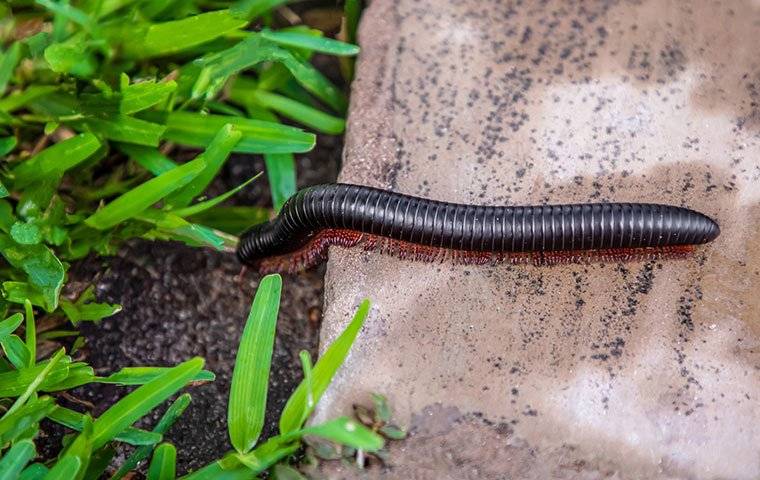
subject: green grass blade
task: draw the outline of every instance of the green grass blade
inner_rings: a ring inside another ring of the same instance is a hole
[[[116,11],[127,7],[137,2],[137,0],[96,0],[98,1],[83,2],[82,9],[96,18],[100,19],[108,16]]]
[[[48,340],[76,336],[80,333],[75,330],[48,330],[41,333],[40,338],[41,341]]]
[[[230,439],[233,446],[239,453],[247,453],[255,444],[263,428],[272,353],[282,284],[280,275],[268,275],[261,280],[258,288],[240,341],[231,383],[228,411],[228,426]]]
[[[142,59],[173,54],[210,41],[247,25],[247,21],[233,16],[228,9],[203,13],[179,20],[150,25],[141,40],[135,41],[128,41],[124,43],[124,52],[126,56],[138,59]]]
[[[107,377],[100,377],[95,380],[99,383],[115,384],[117,385],[128,386],[143,385],[154,380],[168,372],[172,368],[166,367],[125,367],[117,372]],[[214,373],[206,370],[200,370],[192,379],[193,382],[204,382],[213,381],[215,377]]]
[[[194,205],[176,210],[171,212],[181,217],[188,217],[192,215],[196,215],[216,206],[223,202],[238,192],[246,187],[252,182],[258,178],[260,173],[255,176],[250,178],[236,187],[222,194],[203,202],[199,202]]]
[[[82,465],[81,460],[75,456],[68,456],[59,460],[49,471],[45,476],[43,480],[71,480],[75,478]]]
[[[81,362],[75,363],[70,363],[65,371],[65,375],[61,378],[52,379],[43,383],[41,390],[50,392],[54,391],[67,390],[90,383],[95,379],[93,369],[88,365]],[[51,377],[56,373],[54,372]]]
[[[36,361],[36,328],[35,319],[31,302],[27,299],[25,302],[25,320],[26,318],[25,327],[26,330],[25,335],[25,341],[27,349],[31,355],[27,366],[32,367]]]
[[[166,126],[125,115],[118,114],[110,116],[106,118],[100,118],[96,121],[76,122],[72,122],[73,126],[78,129],[82,129],[86,128],[107,139],[121,142],[149,146],[157,146],[166,129]]]
[[[23,91],[14,91],[6,97],[0,100],[0,111],[8,112],[12,112],[27,105],[28,103],[57,91],[59,87],[51,85],[31,85]]]
[[[66,350],[62,348],[56,352],[50,360],[32,381],[28,385],[23,393],[18,397],[4,415],[10,415],[17,410],[37,391],[53,369],[63,356]]]
[[[172,213],[181,217],[185,217],[199,214],[207,210],[212,208],[228,199],[247,186],[259,177],[260,174],[253,177],[229,191],[210,199],[190,206],[175,210],[172,210]]]
[[[303,413],[300,424],[304,424],[309,414],[313,409],[315,405],[313,389],[313,368],[310,355],[307,351],[303,350],[298,354],[301,361],[303,373],[304,374],[303,381],[305,385],[306,397],[305,407]]]
[[[357,39],[358,25],[362,10],[362,0],[346,0],[344,6],[344,16],[346,24],[345,30],[346,30],[347,41],[352,44],[357,43]]]
[[[187,218],[192,222],[203,225],[234,235],[238,235],[253,225],[267,221],[270,215],[270,210],[259,207],[233,206],[228,207],[222,206],[216,207]]]
[[[259,105],[270,109],[290,119],[324,133],[335,135],[342,133],[345,127],[345,122],[343,119],[330,115],[310,106],[288,98],[284,96],[262,90],[255,90],[251,96]]]
[[[289,197],[295,194],[297,189],[296,184],[296,177],[295,160],[292,154],[266,154],[264,157],[267,176],[270,184],[271,194],[275,211],[279,211]]]
[[[346,417],[342,417],[319,425],[310,426],[301,430],[301,435],[312,435],[327,439],[340,444],[367,451],[376,451],[382,448],[384,444],[383,438],[371,430],[355,421]]]
[[[130,158],[154,175],[159,175],[179,166],[175,162],[162,154],[154,147],[123,143],[119,143],[115,146]]]
[[[0,341],[1,341],[14,332],[21,324],[24,320],[24,316],[20,313],[16,313],[2,321],[0,321]]]
[[[3,351],[8,359],[15,368],[19,370],[26,368],[31,361],[31,354],[23,341],[16,335],[8,335],[0,341]]]
[[[103,477],[105,472],[108,468],[116,453],[115,448],[111,445],[107,445],[93,452],[88,463],[87,470],[82,474],[80,471],[81,480],[99,480]]]
[[[21,42],[14,42],[7,50],[0,55],[0,98],[4,95],[6,88],[21,57]]]
[[[23,470],[17,480],[42,480],[48,474],[49,470],[46,466],[40,463],[34,463],[29,465]]]
[[[26,108],[35,113],[57,120],[81,120],[85,115],[81,110],[82,108],[75,96],[69,93],[57,92],[49,93],[36,97],[32,100],[27,102]]]
[[[295,78],[303,87],[337,112],[344,113],[347,109],[348,102],[344,94],[320,72],[310,64],[291,55],[282,59],[282,62]]]
[[[166,100],[177,88],[177,83],[173,81],[165,82],[142,82],[129,85],[121,91],[122,95],[120,106],[120,113],[127,115],[147,109]]]
[[[7,233],[9,233],[11,229],[13,224],[17,221],[16,217],[13,212],[13,208],[9,201],[0,199],[0,231]],[[3,286],[4,286],[10,282],[3,282]]]
[[[308,90],[301,85],[298,80],[291,75],[289,75],[282,84],[277,85],[273,91],[276,90],[281,94],[305,104],[311,105],[313,101],[312,97]]]
[[[209,144],[204,153],[200,155],[206,163],[204,170],[185,186],[169,195],[166,199],[166,204],[173,207],[184,207],[190,204],[194,198],[200,195],[208,186],[216,176],[231,153],[236,145],[242,137],[242,132],[236,129],[230,124],[225,124],[217,133]]]
[[[257,35],[249,35],[244,40],[227,49],[212,54],[183,68],[178,80],[179,86],[178,91],[180,95],[195,99],[203,97],[210,99],[223,87],[226,80],[231,76],[263,62],[272,61],[278,61],[285,57],[291,57],[291,53],[272,42],[268,41]]]
[[[81,432],[69,442],[60,455],[58,463],[65,462],[67,458],[77,458],[79,461],[78,473],[74,480],[80,480],[88,468],[93,455],[93,445],[92,441],[93,433],[93,423],[92,419],[89,415],[85,415],[85,421]]]
[[[193,8],[181,0],[168,0],[170,1],[158,2],[141,2],[141,11],[146,17],[151,19],[158,18],[172,18],[172,10],[177,11],[173,16],[183,17],[186,13],[188,8]]]
[[[251,20],[260,16],[265,13],[273,10],[279,6],[289,2],[291,0],[237,0],[232,5],[230,9],[233,15],[244,19]]]
[[[165,443],[158,446],[155,450],[147,475],[147,480],[174,480],[176,472],[176,449],[171,443]]]
[[[299,129],[274,123],[237,117],[217,115],[206,115],[190,112],[178,111],[170,113],[167,119],[167,130],[164,137],[169,140],[186,145],[205,147],[210,143],[218,131],[226,124],[231,124],[242,133],[242,137],[234,149],[237,153],[278,153],[305,152],[311,150],[315,143],[315,136]]]
[[[351,347],[369,312],[370,302],[365,299],[360,306],[350,323],[337,339],[331,344],[313,368],[311,381],[313,390],[314,402],[318,402],[340,366],[341,366]],[[279,424],[280,431],[283,435],[300,429],[304,411],[310,412],[306,407],[308,398],[307,385],[302,381],[288,400],[282,412]]]
[[[203,65],[185,69],[183,76],[179,80],[181,92],[188,94],[193,98],[204,96],[208,98],[217,92],[228,78],[235,74],[265,61],[273,61],[280,62],[304,88],[338,112],[345,112],[347,105],[345,95],[323,75],[310,64],[285,49],[257,34],[255,34],[225,51],[217,53],[204,61]]]
[[[47,396],[31,401],[10,415],[6,414],[0,420],[0,445],[4,445],[15,440],[43,418],[55,407],[52,398]]]
[[[190,394],[183,394],[176,399],[169,407],[152,431],[161,435],[165,434],[168,430],[181,415],[190,404],[191,398]],[[136,449],[125,461],[114,474],[110,480],[118,480],[125,476],[128,472],[136,468],[141,461],[147,458],[153,450],[153,446],[141,446]]]
[[[276,61],[281,63],[293,76],[298,83],[334,110],[343,113],[347,107],[347,100],[342,92],[309,63],[298,58],[292,53],[267,40],[259,35],[253,35],[229,50],[231,56],[236,59],[235,63],[227,61],[223,64],[225,68],[223,73],[213,73],[217,76],[232,75],[263,61]],[[281,69],[275,69],[275,74],[273,78],[259,85],[260,89],[268,90],[272,86],[280,86],[287,78],[277,72]],[[222,66],[216,69],[221,70]]]
[[[115,440],[137,446],[150,445],[154,445],[161,441],[163,435],[132,427],[128,427],[115,436]],[[86,415],[61,406],[56,406],[46,417],[54,422],[74,430],[80,431],[84,428]]]
[[[325,37],[290,31],[279,31],[263,30],[260,35],[269,40],[279,44],[291,47],[300,48],[331,55],[342,56],[350,56],[357,55],[361,49],[358,46]]]
[[[210,113],[222,114],[223,115],[227,115],[244,118],[246,115],[244,112],[237,108],[227,103],[223,103],[215,100],[210,100],[205,103]]]
[[[14,168],[11,173],[14,178],[14,188],[18,189],[44,177],[57,176],[76,166],[88,158],[100,148],[101,144],[95,135],[88,133],[83,133],[70,138],[45,149],[36,155],[24,161]]]
[[[33,305],[44,308],[46,305],[43,295],[35,288],[27,282],[18,282],[9,281],[5,282],[2,282],[2,289],[5,300],[11,303],[16,303],[23,304],[27,299],[31,301]],[[0,336],[0,342],[2,339]]]
[[[50,361],[39,362],[39,363],[31,368],[24,368],[0,373],[0,398],[5,397],[17,397],[22,394],[34,380],[45,368]],[[65,379],[68,374],[71,363],[67,356],[63,360],[54,366],[48,377],[47,381],[42,383],[42,390],[47,391],[49,386],[61,381]]]
[[[100,416],[93,425],[93,449],[99,448],[137,420],[146,414],[167,398],[186,385],[202,369],[204,361],[200,358],[193,358],[171,369],[162,375],[138,388],[120,400]]]
[[[17,124],[19,123],[18,119],[15,118],[6,112],[0,110],[0,126],[8,126],[12,125]]]
[[[218,460],[200,469],[180,478],[184,480],[252,480],[254,473],[249,468],[239,464],[231,467],[223,466]]]
[[[255,475],[263,472],[282,459],[290,455],[299,449],[300,445],[296,440],[299,436],[297,434],[292,439],[288,440],[280,436],[273,437],[252,451],[246,454],[233,453],[223,457],[220,463],[227,468],[233,467],[239,463],[248,467]]]
[[[23,440],[14,444],[5,454],[0,461],[0,480],[15,480],[19,475],[26,465],[36,455],[35,447],[32,441],[28,440]]]
[[[9,136],[0,138],[0,157],[4,157],[13,151],[16,147],[18,143],[16,136]],[[9,193],[5,186],[1,186],[2,190],[0,192],[0,198],[8,197]]]
[[[36,3],[49,10],[56,15],[75,23],[85,28],[86,30],[91,32],[97,29],[97,26],[94,19],[81,10],[71,5],[67,2],[55,2],[51,0],[35,0]]]
[[[170,212],[153,209],[144,211],[135,218],[137,219],[155,225],[154,229],[142,234],[143,239],[175,240],[183,242],[191,246],[207,246],[222,251],[226,245],[235,243],[234,239],[228,236],[207,227],[193,224],[182,218]]]
[[[67,42],[54,43],[48,46],[44,52],[44,57],[48,64],[51,70],[58,73],[71,75],[83,78],[88,78],[92,76],[97,69],[97,62],[91,51],[86,45],[81,42],[81,37],[72,37]]]
[[[104,318],[114,315],[122,310],[121,305],[116,304],[98,303],[93,301],[95,297],[91,286],[80,297],[76,302],[72,302],[65,299],[61,299],[60,304],[63,311],[74,326],[81,322],[86,321],[97,322]]]
[[[196,159],[169,171],[144,183],[120,196],[85,220],[85,224],[96,229],[107,229],[137,215],[172,192],[185,185],[195,178],[205,167],[205,162],[201,157]]]

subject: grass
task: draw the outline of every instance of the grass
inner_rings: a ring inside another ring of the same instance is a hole
[[[347,101],[345,94],[309,62],[315,53],[339,56],[345,79],[351,78],[360,1],[345,1],[344,43],[305,25],[279,26],[275,12],[287,2],[280,0],[209,1],[205,0],[21,0],[0,5],[0,293],[0,479],[97,478],[110,466],[119,442],[136,447],[111,477],[123,478],[151,456],[148,479],[175,478],[177,451],[163,436],[191,402],[190,394],[179,394],[152,431],[133,427],[138,420],[194,382],[213,381],[214,374],[203,369],[204,360],[196,357],[173,367],[131,367],[100,377],[78,354],[84,341],[75,328],[82,322],[97,322],[122,310],[120,306],[97,302],[92,286],[79,292],[66,291],[68,266],[87,256],[113,255],[127,239],[174,240],[194,246],[231,250],[243,228],[269,218],[271,210],[256,206],[226,206],[224,202],[254,181],[255,177],[212,199],[207,190],[233,153],[263,155],[275,212],[296,191],[294,154],[312,150],[317,133],[342,134]],[[259,444],[282,279],[272,275],[262,280],[242,337],[231,388],[228,420],[231,451],[189,478],[248,478],[268,470],[300,448],[304,437],[320,437],[360,451],[377,451],[384,445],[382,428],[345,418],[306,427],[305,422],[354,342],[369,307],[365,301],[347,329],[315,364],[302,352],[304,376],[279,418],[280,434]],[[59,393],[96,382],[134,387],[98,417],[59,405]],[[71,429],[57,458],[37,459],[36,442],[43,418]]]
[[[61,348],[48,360],[32,362],[1,374],[3,389],[16,388],[12,391],[3,391],[1,402],[7,406],[0,420],[0,446],[4,450],[0,462],[0,478],[101,478],[114,456],[113,442],[124,442],[138,447],[114,473],[112,479],[122,478],[142,461],[152,455],[147,478],[173,479],[177,470],[175,446],[162,442],[163,435],[191,402],[190,394],[183,394],[174,401],[151,432],[130,426],[192,382],[213,380],[213,374],[203,370],[204,359],[194,358],[171,368],[150,368],[126,369],[107,377],[99,377],[86,365],[75,362]],[[365,300],[342,335],[338,337],[312,368],[308,352],[301,352],[305,370],[303,380],[288,401],[280,416],[280,433],[257,445],[264,422],[266,395],[282,282],[280,275],[270,275],[261,280],[237,352],[228,405],[228,431],[233,450],[218,460],[183,478],[247,478],[262,473],[300,448],[302,439],[307,436],[322,438],[356,449],[369,452],[379,451],[384,445],[383,437],[360,422],[345,417],[306,427],[305,422],[347,354],[369,311],[369,302]],[[53,393],[98,382],[139,386],[95,418],[58,405]],[[33,441],[40,431],[39,422],[46,418],[78,432],[62,450],[58,457],[47,464],[33,461],[36,454]],[[0,326],[9,335],[22,325],[17,316],[6,319]]]
[[[345,95],[308,62],[315,52],[346,56],[357,54],[358,46],[323,37],[320,31],[301,25],[273,30],[269,6],[284,3],[260,1],[216,2],[211,10],[201,1],[149,2],[134,0],[92,0],[73,3],[42,0],[0,5],[0,152],[4,160],[0,176],[0,252],[7,263],[2,268],[4,301],[0,303],[0,313],[27,301],[49,313],[59,312],[60,293],[69,264],[89,254],[111,255],[128,238],[167,239],[224,250],[235,246],[241,215],[254,221],[266,218],[269,213],[259,207],[239,207],[233,211],[219,205],[237,190],[210,200],[205,192],[232,152],[263,155],[275,210],[296,190],[294,153],[309,151],[315,145],[315,134],[294,125],[323,133],[340,134],[344,128]],[[192,149],[203,149],[192,161],[181,163],[171,158]]]

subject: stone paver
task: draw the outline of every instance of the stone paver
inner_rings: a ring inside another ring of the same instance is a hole
[[[318,420],[349,412],[351,404],[373,391],[387,394],[401,422],[413,427],[412,439],[392,450],[390,468],[364,473],[391,478],[758,478],[760,474],[760,248],[760,187],[760,3],[751,1],[513,2],[403,0],[372,2],[361,26],[362,53],[354,85],[342,180],[443,200],[485,204],[518,204],[605,201],[644,201],[686,205],[715,217],[722,227],[722,237],[691,260],[542,268],[527,266],[467,266],[415,263],[357,250],[332,249],[327,273],[322,345],[337,335],[363,296],[374,300],[373,311],[346,364],[320,406]]]

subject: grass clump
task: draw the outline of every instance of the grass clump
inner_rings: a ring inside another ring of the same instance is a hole
[[[355,45],[327,38],[319,31],[300,24],[278,29],[272,12],[286,3],[282,0],[201,1],[89,0],[24,0],[0,4],[0,320],[0,478],[97,478],[109,465],[118,441],[137,447],[113,476],[124,476],[152,454],[149,478],[173,478],[176,471],[174,446],[160,441],[191,400],[187,393],[177,397],[151,432],[132,424],[191,383],[214,380],[197,357],[174,367],[127,367],[103,378],[76,356],[84,341],[75,330],[80,321],[96,322],[121,310],[121,306],[97,302],[92,288],[62,297],[70,264],[89,255],[112,255],[126,239],[172,240],[223,250],[233,249],[243,228],[267,218],[272,212],[260,207],[226,207],[222,203],[255,179],[249,179],[226,193],[210,198],[206,191],[233,153],[263,155],[275,211],[296,191],[294,154],[313,149],[316,133],[341,134],[347,102],[345,94],[309,62],[315,53],[341,56],[341,68],[350,79],[351,57],[359,51]],[[368,309],[365,303],[346,334],[314,366],[303,356],[305,379],[283,412],[280,435],[257,446],[263,418],[272,339],[279,301],[279,276],[264,279],[241,342],[230,405],[230,439],[235,450],[196,475],[236,472],[247,479],[296,450],[303,435],[319,436],[368,451],[381,447],[383,439],[350,419],[342,419],[306,428],[303,424],[348,350]],[[137,387],[98,417],[62,407],[54,394],[92,383],[107,383]],[[40,420],[48,419],[79,433],[69,437],[57,459],[35,461]],[[354,38],[359,2],[346,2],[348,38]]]
[[[180,395],[169,407],[152,431],[135,428],[133,424],[190,383],[213,380],[213,373],[203,370],[204,359],[194,358],[171,368],[144,367],[123,369],[107,377],[96,376],[90,366],[75,361],[61,348],[48,360],[34,361],[28,351],[17,356],[8,353],[1,359],[10,368],[0,374],[0,406],[5,411],[0,418],[0,479],[72,478],[100,478],[110,465],[116,452],[112,443],[123,442],[137,447],[109,478],[121,479],[152,454],[147,478],[173,479],[177,470],[175,446],[161,442],[164,434],[188,406],[191,399],[188,393]],[[348,353],[369,311],[369,302],[365,300],[346,329],[330,346],[313,367],[308,352],[301,352],[304,370],[304,379],[289,399],[280,417],[280,433],[257,446],[264,423],[269,375],[281,290],[281,277],[271,274],[261,281],[241,338],[232,379],[228,409],[228,429],[233,451],[205,467],[184,477],[190,479],[221,478],[250,478],[266,471],[298,450],[304,437],[309,436],[325,439],[360,451],[377,452],[384,446],[384,439],[371,429],[345,416],[322,424],[305,426],[306,421]],[[95,418],[59,405],[54,393],[92,383],[108,383],[139,386]],[[36,455],[34,440],[40,432],[39,422],[46,418],[79,433],[68,439],[58,458],[47,462],[33,462]],[[25,320],[16,314],[0,322],[4,342]],[[33,328],[26,331],[26,341],[34,335]],[[22,342],[19,353],[26,348]]]
[[[275,210],[296,190],[294,153],[309,151],[315,144],[315,134],[281,122],[281,118],[319,132],[339,134],[344,128],[345,95],[308,62],[314,52],[355,56],[358,47],[322,36],[320,31],[303,26],[251,31],[257,16],[270,12],[262,6],[283,2],[242,1],[216,4],[210,11],[205,2],[83,1],[74,3],[42,0],[0,5],[0,38],[3,50],[0,59],[0,154],[3,158],[0,180],[0,251],[5,261],[2,305],[21,304],[26,300],[50,313],[56,311],[68,264],[92,252],[111,255],[123,240],[136,237],[173,240],[220,249],[234,247],[243,216],[249,224],[266,218],[267,212],[257,207],[239,207],[233,211],[219,205],[238,189],[215,199],[205,199],[205,191],[232,152],[264,155]],[[183,164],[171,158],[175,153],[199,148],[203,151]]]

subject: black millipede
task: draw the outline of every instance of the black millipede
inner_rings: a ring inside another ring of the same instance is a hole
[[[360,245],[367,249],[421,261],[441,261],[449,259],[457,263],[478,264],[506,262],[545,265],[593,260],[618,261],[686,256],[697,245],[712,241],[721,233],[718,224],[706,215],[683,207],[644,203],[602,203],[526,206],[479,206],[436,201],[359,185],[343,184],[325,184],[301,189],[285,203],[277,217],[268,222],[254,226],[242,235],[237,251],[239,260],[262,271],[294,271],[313,266],[325,259],[329,245],[348,247]]]

